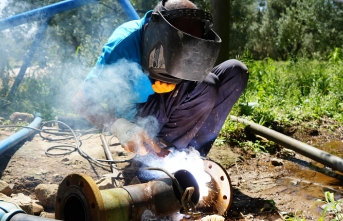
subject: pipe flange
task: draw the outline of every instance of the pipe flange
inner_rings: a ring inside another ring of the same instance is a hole
[[[202,212],[205,214],[215,214],[225,216],[229,210],[232,203],[233,197],[233,192],[230,178],[228,174],[225,169],[214,161],[208,159],[204,159],[205,172],[211,176],[211,180],[208,185],[209,187],[209,192],[208,196],[202,198],[196,206],[197,210]]]
[[[103,200],[100,191],[95,183],[89,175],[83,174],[71,174],[66,177],[59,186],[56,199],[55,211],[55,215],[56,219],[63,220],[83,220],[87,221],[98,220],[106,220],[105,215],[105,208]]]

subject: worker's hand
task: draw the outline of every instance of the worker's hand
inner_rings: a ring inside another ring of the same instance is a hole
[[[119,140],[123,148],[127,151],[136,153],[140,155],[145,155],[149,153],[153,153],[160,157],[164,157],[169,154],[169,151],[160,147],[148,134],[147,132],[137,125],[126,120],[121,118],[114,122],[114,123],[111,127],[111,133],[116,136]]]
[[[152,85],[152,89],[157,93],[166,93],[170,92],[175,89],[176,85],[176,84],[169,83],[158,81],[160,80],[155,80],[154,84]]]

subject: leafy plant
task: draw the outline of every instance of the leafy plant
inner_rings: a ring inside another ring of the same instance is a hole
[[[329,56],[329,60],[335,62],[342,61],[342,58],[343,56],[341,48],[338,48],[336,47],[333,52],[331,52]]]
[[[318,199],[317,202],[321,202],[325,203],[323,206],[323,210],[322,215],[319,220],[319,221],[323,221],[328,212],[332,213],[334,216],[334,218],[330,220],[333,221],[339,221],[343,220],[343,214],[342,210],[341,203],[343,203],[343,199],[335,200],[334,193],[330,192],[331,191],[326,191],[325,194],[325,200]]]
[[[302,213],[302,211],[298,211],[293,215],[287,215],[284,217],[285,221],[306,221],[306,217],[305,219]]]

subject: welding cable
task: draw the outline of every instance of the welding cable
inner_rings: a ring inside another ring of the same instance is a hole
[[[53,123],[58,123],[62,124],[67,127],[72,135],[73,136],[68,137],[69,139],[74,138],[75,140],[75,147],[70,145],[64,145],[54,146],[47,149],[46,152],[47,155],[64,155],[69,154],[77,150],[80,155],[86,159],[102,167],[108,167],[110,166],[101,162],[112,163],[118,163],[129,162],[133,159],[125,160],[116,160],[112,161],[100,159],[97,159],[92,157],[80,149],[82,142],[79,138],[83,135],[80,133],[77,137],[74,131],[70,126],[65,123],[60,121],[53,120],[51,121],[44,122],[44,124]],[[52,154],[48,152],[51,150],[56,149],[65,150],[66,152],[59,154]],[[88,133],[94,131],[94,129],[90,129],[92,130],[87,130]],[[70,147],[74,148],[72,150],[68,149]],[[60,133],[62,134],[66,134],[65,131],[64,133]],[[115,169],[120,169],[116,167],[115,167]],[[54,133],[57,134],[58,136],[58,133]]]
[[[97,159],[97,161],[102,162],[110,163],[111,165],[111,163],[115,164],[116,163],[120,163],[131,162],[134,157],[133,158],[125,160],[109,160],[101,159]]]
[[[77,137],[73,129],[69,127],[70,126],[66,124],[63,122],[54,120],[52,121],[48,121],[44,123],[49,123],[56,122],[62,124],[68,128],[72,134],[75,142],[75,148],[81,156],[88,160],[89,160],[94,163],[98,165],[99,166],[107,168],[110,166],[107,164],[102,163],[98,161],[98,160],[94,158],[82,151],[80,147],[81,147],[81,140],[80,142],[78,135]]]
[[[62,145],[54,146],[49,148],[44,152],[48,155],[53,156],[57,156],[66,155],[76,151],[83,157],[88,160],[103,168],[104,169],[109,167],[110,166],[99,161],[99,160],[92,157],[87,154],[80,149],[81,143],[81,141],[75,133],[68,125],[63,122],[55,121],[48,121],[43,123],[47,123],[58,122],[65,125],[70,131],[72,135],[69,139],[73,138],[75,141],[75,146],[69,145]],[[11,125],[0,125],[0,128],[25,128],[34,130],[40,133],[46,133],[57,134],[55,133],[49,132],[45,130],[31,127],[27,126]],[[47,152],[52,150],[53,149],[58,149],[67,151],[63,153],[54,154]],[[71,149],[68,148],[70,147]]]

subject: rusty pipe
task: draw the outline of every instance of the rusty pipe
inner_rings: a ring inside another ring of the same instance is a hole
[[[64,179],[59,186],[56,199],[55,218],[67,221],[87,221],[100,220],[104,221],[109,220],[114,221],[137,220],[141,220],[145,211],[150,211],[157,217],[167,216],[179,211],[183,208],[177,193],[178,191],[170,178],[163,178],[145,183],[126,186],[122,188],[116,188],[99,190],[92,178],[85,174],[71,174]],[[196,182],[193,176],[188,171],[182,170],[181,172],[182,182],[179,184],[184,188],[197,186]],[[199,193],[199,190],[194,191]],[[189,183],[184,181],[190,181]],[[192,202],[195,204],[198,202]]]
[[[230,116],[231,120],[239,122],[247,125],[247,129],[253,133],[261,136],[266,138],[294,151],[320,163],[338,171],[343,172],[343,159],[337,156],[331,154],[292,138],[268,128],[245,119],[239,118],[234,116]]]

